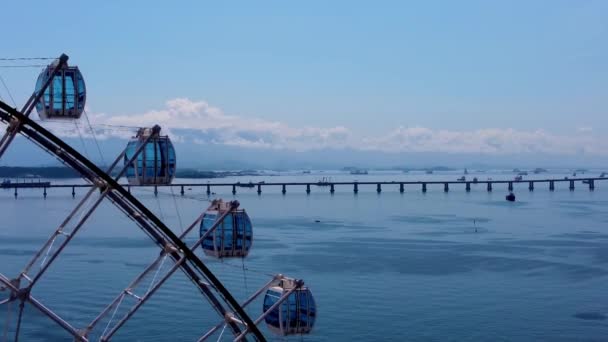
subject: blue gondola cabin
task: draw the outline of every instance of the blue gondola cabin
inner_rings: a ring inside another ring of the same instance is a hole
[[[204,214],[200,227],[200,237],[204,238],[202,242],[202,248],[205,254],[211,256],[219,258],[234,257],[246,257],[252,245],[252,241],[253,235],[251,222],[245,210],[231,207],[229,202],[225,202],[221,200],[215,200],[212,205]],[[227,210],[229,212],[214,230],[210,232],[209,231],[216,222]]]
[[[41,120],[57,119],[79,119],[84,111],[86,99],[86,88],[82,74],[76,66],[68,66],[66,61],[61,67],[55,71],[58,61],[46,67],[39,75],[36,85],[36,94],[42,92],[44,85],[51,79],[39,100],[36,104],[36,109]]]
[[[174,148],[168,136],[160,136],[160,126],[156,126],[152,128],[143,128],[139,130],[136,136],[128,144],[124,156],[124,165],[127,166],[126,174],[129,184],[134,185],[167,185],[171,183],[175,175],[176,165],[176,156]],[[138,151],[140,152],[135,156]]]
[[[305,286],[301,280],[297,280],[286,278],[282,278],[275,286],[271,286],[266,293],[263,304],[263,312],[267,311],[280,300],[282,296],[289,292],[290,290],[295,289],[285,300],[265,316],[265,321],[269,329],[273,332],[280,335],[306,334],[311,332],[314,325],[317,313],[315,301],[310,290]]]

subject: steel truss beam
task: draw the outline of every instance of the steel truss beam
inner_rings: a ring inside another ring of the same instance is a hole
[[[0,101],[0,120],[10,124],[16,122],[16,131],[33,141],[81,174],[84,178],[101,189],[107,190],[107,197],[133,220],[164,250],[171,245],[179,252],[169,253],[176,263],[183,257],[184,259],[179,266],[183,271],[207,298],[218,313],[225,317],[230,314],[221,304],[210,289],[215,290],[225,302],[245,324],[247,328],[243,333],[235,323],[231,327],[235,335],[243,336],[251,331],[259,341],[266,341],[258,328],[219,280],[215,276],[183,241],[176,236],[169,228],[115,180],[78,152],[54,135],[22,113]],[[81,336],[74,336],[80,339],[85,339]]]

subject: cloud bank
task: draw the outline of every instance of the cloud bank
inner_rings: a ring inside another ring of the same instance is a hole
[[[364,151],[379,151],[392,153],[415,152],[509,154],[538,153],[565,155],[608,155],[608,138],[598,135],[594,135],[591,127],[574,128],[571,134],[554,134],[541,129],[526,131],[507,128],[491,128],[463,131],[425,128],[417,126],[411,127],[398,127],[378,136],[364,136],[356,134],[346,126],[324,127],[307,126],[303,127],[294,127],[282,122],[230,115],[204,101],[195,101],[185,98],[176,98],[166,102],[165,108],[131,115],[88,114],[98,139],[113,137],[128,138],[133,134],[133,127],[151,126],[158,123],[175,141],[198,144],[216,144],[249,148],[283,149],[298,151],[305,151],[327,149],[350,149]],[[50,128],[62,136],[75,137],[89,134],[81,120],[79,129],[67,127]]]

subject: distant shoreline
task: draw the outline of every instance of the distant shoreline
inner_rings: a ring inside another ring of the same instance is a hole
[[[0,166],[0,178],[37,178],[62,179],[81,178],[77,172],[70,168],[59,166],[37,167],[22,167]],[[240,176],[269,176],[269,174],[262,171],[252,170],[230,171],[205,171],[193,169],[178,169],[176,172],[176,178],[203,179],[210,179]],[[454,171],[458,169],[439,166],[427,168],[394,168],[388,170],[395,171]]]
[[[80,178],[80,175],[74,170],[70,168],[57,166],[58,167],[18,167],[0,166],[0,178],[39,178],[62,179]],[[253,170],[235,171],[202,171],[191,169],[176,170],[176,177],[179,178],[206,179],[221,178],[233,176],[255,176],[264,175],[261,173]]]

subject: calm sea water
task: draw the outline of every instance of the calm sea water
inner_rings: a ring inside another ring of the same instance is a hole
[[[608,341],[608,295],[608,187],[599,181],[593,193],[580,183],[574,192],[568,191],[566,183],[558,184],[554,193],[542,186],[529,193],[526,183],[516,187],[517,202],[505,202],[506,189],[496,186],[491,194],[480,183],[467,194],[463,186],[452,186],[448,194],[439,185],[422,194],[418,186],[406,187],[406,193],[399,194],[398,185],[384,186],[382,194],[375,193],[375,186],[361,186],[359,195],[353,195],[351,187],[337,187],[333,196],[328,188],[314,187],[307,197],[303,187],[289,187],[284,197],[278,188],[265,188],[261,197],[252,189],[239,188],[234,198],[229,188],[216,189],[212,198],[238,199],[254,223],[254,247],[242,266],[241,260],[220,261],[202,258],[240,301],[269,280],[269,274],[280,273],[305,280],[316,298],[319,314],[313,334],[290,339],[314,341],[374,341],[387,340],[448,341]],[[34,289],[32,294],[76,327],[85,327],[159,252],[146,235],[110,204],[103,204]],[[0,272],[13,277],[85,192],[79,189],[75,201],[68,190],[52,190],[44,201],[39,190],[22,190],[15,201],[11,191],[0,191]],[[195,340],[220,319],[183,274],[178,272],[114,337],[119,341]],[[208,199],[202,188],[194,188],[183,197],[164,188],[156,199],[150,190],[135,190],[135,194],[178,233],[206,208]],[[26,305],[22,341],[70,340],[68,335],[33,308]],[[415,175],[380,173],[356,177],[360,180],[455,179],[458,174]],[[305,176],[241,177],[239,181],[317,180],[325,175],[337,181],[353,179],[351,175],[322,173]],[[246,309],[252,317],[262,313],[259,300]],[[494,172],[477,177],[512,178],[512,174]],[[0,306],[0,326],[4,330],[7,306]]]

